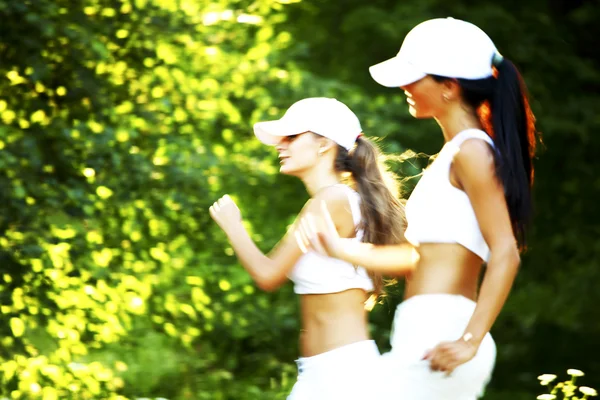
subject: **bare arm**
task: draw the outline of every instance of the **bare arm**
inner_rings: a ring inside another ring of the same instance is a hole
[[[355,265],[359,265],[373,272],[380,273],[385,275],[402,276],[408,274],[413,271],[419,259],[418,253],[412,245],[408,243],[404,243],[395,245],[375,245],[367,243],[362,243],[350,242],[343,239],[339,258]]]
[[[210,208],[211,216],[225,232],[240,262],[260,288],[267,291],[275,290],[285,282],[288,274],[303,253],[298,244],[295,233],[298,227],[296,222],[267,257],[255,244],[242,224],[241,217],[236,205],[229,196],[225,196]],[[300,218],[307,212],[314,212],[316,207],[321,201],[325,201],[335,212],[335,218],[340,221],[341,230],[348,234],[348,219],[343,216],[348,216],[347,197],[345,193],[335,188],[331,188],[315,196],[315,201],[309,201],[300,213]],[[350,224],[352,219],[350,214]]]
[[[386,275],[399,276],[406,275],[413,271],[419,259],[418,251],[409,243],[404,243],[392,245],[375,245],[368,243],[360,243],[341,238],[337,234],[335,226],[327,204],[321,204],[320,211],[316,214],[310,211],[300,229],[299,239],[306,248],[310,247],[323,254],[346,261],[354,265],[359,265],[373,272]]]
[[[233,226],[226,231],[230,243],[234,250],[239,261],[259,287],[263,290],[268,291],[273,291],[282,285],[286,280],[286,276],[302,253],[296,244],[290,237],[290,232],[288,232],[267,257],[255,244],[241,223]]]
[[[507,298],[517,273],[520,261],[517,243],[514,236],[502,185],[496,177],[492,150],[487,143],[481,140],[467,140],[461,147],[459,152],[455,155],[452,166],[453,183],[462,188],[469,197],[482,233],[491,253],[475,310],[461,338],[452,342],[443,342],[427,353],[424,358],[430,360],[430,367],[434,370],[439,370],[450,373],[458,366],[467,362],[475,356],[482,341],[493,325]]]
[[[469,140],[462,145],[459,153],[455,156],[453,164],[455,175],[463,189],[468,195],[484,238],[490,249],[490,257],[481,287],[475,311],[465,331],[472,335],[474,343],[478,346],[486,334],[491,328],[505,303],[516,276],[520,262],[518,247],[513,232],[503,188],[496,176],[492,151],[485,142],[478,140]]]

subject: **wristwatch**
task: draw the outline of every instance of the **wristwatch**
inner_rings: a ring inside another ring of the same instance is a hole
[[[468,343],[473,339],[473,336],[469,331],[462,336],[462,340]]]

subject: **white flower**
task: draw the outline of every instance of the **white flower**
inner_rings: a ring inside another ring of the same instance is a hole
[[[574,377],[579,377],[584,376],[584,373],[582,371],[575,369],[568,369],[567,372],[570,375]]]
[[[588,387],[583,386],[578,389],[585,395],[588,396],[597,396],[597,392],[595,389]]]
[[[553,381],[557,378],[557,376],[553,374],[545,374],[538,376],[538,380],[540,380],[541,385],[546,385]]]
[[[551,394],[542,394],[544,395],[539,395],[537,398],[537,400],[552,400],[556,399],[556,396]]]

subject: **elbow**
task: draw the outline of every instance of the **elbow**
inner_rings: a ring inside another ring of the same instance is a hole
[[[508,249],[507,250],[507,254],[506,256],[509,261],[510,265],[513,265],[515,270],[517,270],[520,266],[521,262],[520,253],[518,247],[514,244]]]
[[[280,286],[275,285],[272,283],[271,282],[257,281],[257,285],[259,289],[265,292],[273,292]]]
[[[286,270],[265,256],[260,265],[256,265],[253,269],[247,269],[258,288],[263,291],[268,292],[272,292],[281,287],[286,280],[287,276],[284,271]]]
[[[518,248],[515,243],[507,243],[507,244],[493,248],[491,252],[492,257],[490,258],[496,260],[493,264],[503,265],[503,268],[508,268],[517,272],[520,266],[521,262],[520,253]],[[492,263],[488,263],[488,266]]]
[[[511,253],[512,258],[511,259],[514,266],[515,271],[516,271],[520,268],[521,262],[520,253],[518,249],[516,247],[515,250],[513,253]]]
[[[259,289],[266,292],[273,292],[278,289],[284,281],[274,276],[262,276],[257,278],[255,281]]]

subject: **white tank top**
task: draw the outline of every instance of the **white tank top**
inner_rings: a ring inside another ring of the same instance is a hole
[[[489,248],[483,237],[471,203],[466,193],[452,185],[450,181],[450,168],[455,155],[464,141],[474,138],[484,140],[493,147],[493,140],[483,131],[476,129],[470,129],[461,132],[446,143],[431,165],[426,169],[407,202],[405,209],[407,224],[405,235],[408,241],[417,246],[421,243],[458,243],[479,256],[483,261],[487,262],[489,258]]]
[[[368,292],[374,289],[373,283],[371,279],[364,268],[355,266],[345,261],[324,256],[310,250],[300,258],[288,276],[288,278],[294,282],[294,291],[298,294],[319,294],[336,293],[351,289],[357,288],[362,289]],[[348,196],[355,227],[357,227],[361,221],[360,202],[360,198],[359,194],[349,187],[345,185],[340,185],[347,189]],[[349,239],[358,242],[362,239],[363,231],[358,228],[355,238]]]

